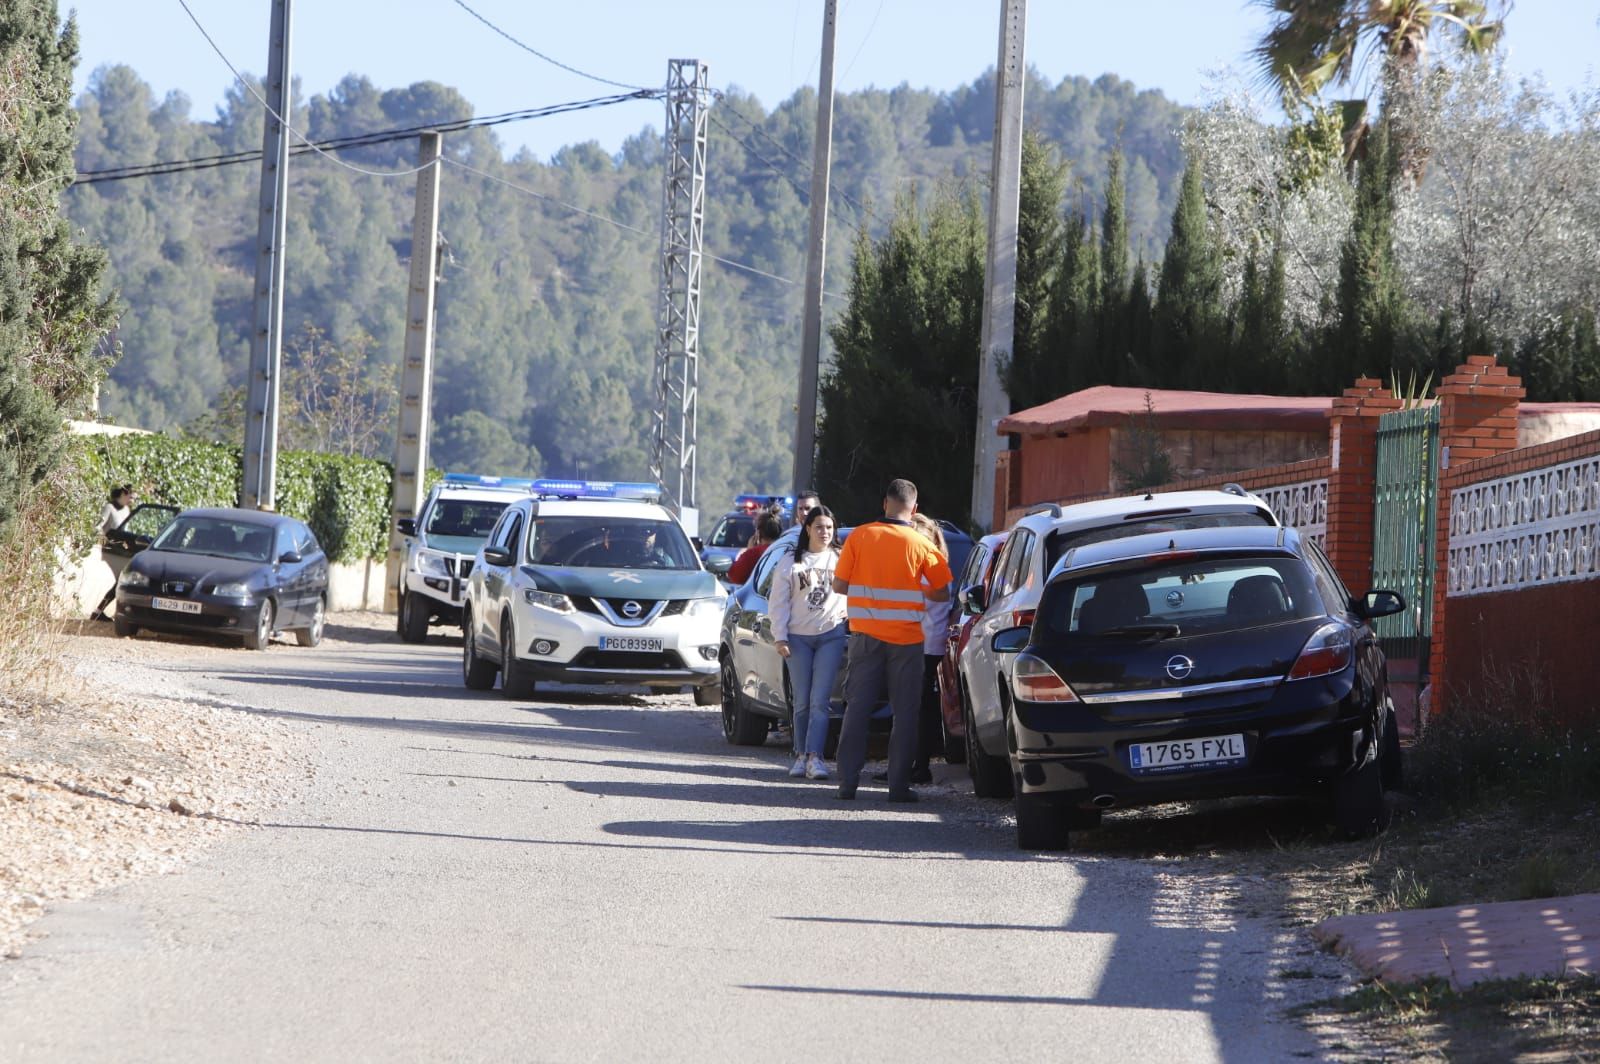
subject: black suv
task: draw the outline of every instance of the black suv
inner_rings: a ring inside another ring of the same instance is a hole
[[[1018,845],[1027,849],[1065,849],[1069,830],[1095,827],[1104,809],[1159,802],[1246,795],[1322,793],[1331,799],[1334,822],[1347,835],[1371,834],[1386,825],[1384,790],[1399,781],[1400,752],[1384,659],[1369,621],[1405,609],[1401,596],[1385,590],[1352,599],[1319,549],[1291,529],[1235,527],[1147,535],[1080,547],[1066,552],[1050,575],[1031,628],[1008,629],[994,635],[996,651],[1018,651],[1002,694],[1015,790]]]

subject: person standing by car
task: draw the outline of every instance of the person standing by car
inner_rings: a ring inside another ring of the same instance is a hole
[[[748,580],[757,562],[768,547],[782,535],[781,523],[776,515],[769,511],[764,513],[757,519],[755,537],[750,546],[740,553],[728,571],[726,579],[733,585],[742,585]]]
[[[109,494],[108,501],[102,510],[97,529],[100,540],[101,556],[111,571],[111,586],[90,616],[94,621],[109,622],[110,618],[105,611],[115,598],[118,582],[130,555],[112,549],[108,534],[121,526],[128,519],[135,497],[131,485],[122,485],[113,488]]]
[[[803,525],[811,511],[821,505],[820,497],[814,489],[807,489],[797,493],[791,523],[791,527],[797,527]]]
[[[946,601],[953,576],[943,555],[909,524],[917,505],[917,489],[909,480],[897,479],[889,482],[883,502],[884,519],[857,527],[847,539],[836,568],[834,589],[847,596],[847,613],[851,629],[847,654],[846,710],[838,748],[839,799],[854,800],[866,753],[869,718],[886,687],[893,716],[889,753],[889,801],[914,803],[918,798],[910,787],[910,774],[916,754],[924,638],[922,627],[925,601]]]
[[[834,547],[834,515],[819,504],[806,513],[796,547],[777,562],[769,598],[771,625],[777,652],[788,661],[792,703],[794,763],[789,773],[790,777],[829,778],[824,755],[832,690],[847,647],[846,601],[832,585],[839,552]]]
[[[913,784],[932,782],[930,763],[933,752],[942,747],[942,712],[938,678],[938,667],[947,646],[949,617],[952,609],[947,586],[945,599],[926,601],[922,619],[924,663],[918,734],[919,738],[916,757],[910,777]],[[926,537],[947,560],[949,553],[942,530],[937,522],[923,514],[917,513],[910,518],[912,527]]]

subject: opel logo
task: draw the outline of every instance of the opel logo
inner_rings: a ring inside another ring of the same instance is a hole
[[[642,607],[640,603],[636,601],[630,600],[623,604],[622,609],[623,614],[629,618],[636,618],[642,613]]]
[[[1194,668],[1193,660],[1181,654],[1172,656],[1165,664],[1165,670],[1171,679],[1182,680],[1190,676]]]

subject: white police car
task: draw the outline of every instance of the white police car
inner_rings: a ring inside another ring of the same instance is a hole
[[[540,680],[587,684],[625,684],[669,688],[693,687],[698,704],[715,704],[719,699],[718,640],[726,594],[713,574],[703,568],[683,527],[659,501],[660,489],[654,485],[538,479],[527,494],[508,506],[474,560],[462,609],[464,683],[471,689],[490,689],[498,672],[507,697],[526,697]]]
[[[527,497],[534,481],[528,478],[505,478],[448,472],[429,494],[416,518],[399,519],[397,529],[406,539],[406,555],[400,583],[397,632],[405,642],[419,643],[425,641],[430,623],[458,624],[465,583],[477,553],[508,504],[516,499]]]

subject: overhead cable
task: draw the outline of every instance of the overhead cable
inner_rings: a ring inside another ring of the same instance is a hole
[[[562,62],[545,53],[540,51],[525,43],[490,20],[461,0],[453,0],[457,5],[488,28],[519,48],[552,65],[589,80],[622,88],[639,90],[645,87],[613,80],[589,73]]]

